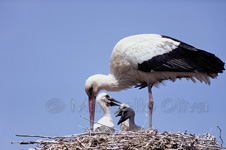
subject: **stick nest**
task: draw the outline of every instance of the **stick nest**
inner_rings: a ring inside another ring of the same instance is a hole
[[[34,137],[41,137],[41,139],[36,141],[20,142],[17,143],[24,144],[39,144],[33,149],[38,150],[69,150],[74,149],[78,150],[83,149],[121,149],[140,150],[144,149],[157,150],[166,150],[166,149],[170,150],[174,149],[185,150],[211,150],[222,149],[222,147],[216,142],[216,138],[212,135],[208,133],[200,136],[194,134],[182,133],[181,132],[171,133],[166,132],[160,133],[156,129],[154,130],[146,129],[148,130],[141,130],[137,132],[127,131],[121,131],[113,133],[95,132],[91,132],[89,131],[85,133],[67,136],[61,137],[55,137],[33,136]]]

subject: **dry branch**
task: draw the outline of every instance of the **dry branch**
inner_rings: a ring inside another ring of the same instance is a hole
[[[221,132],[222,132],[221,128],[219,126],[215,126],[219,129],[220,132],[219,135],[220,133],[219,137],[221,141],[221,149],[222,147],[224,142],[221,136]]]

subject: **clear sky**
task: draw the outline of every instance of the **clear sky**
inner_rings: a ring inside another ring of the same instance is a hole
[[[78,126],[89,127],[89,122],[79,116],[89,118],[88,107],[88,100],[84,90],[85,81],[90,76],[97,73],[108,74],[110,55],[115,44],[121,39],[130,35],[145,33],[155,33],[170,36],[215,54],[225,62],[226,58],[226,37],[226,0],[196,0],[184,1],[180,0],[136,1],[102,1],[48,0],[23,0],[19,1],[1,0],[0,5],[0,128],[0,141],[1,149],[24,149],[35,146],[27,146],[16,144],[11,145],[10,141],[32,140],[37,138],[20,138],[14,135],[19,134],[61,136],[85,132]],[[211,81],[211,86],[199,82],[195,84],[184,79],[173,82],[166,81],[165,84],[153,89],[155,107],[153,119],[153,126],[161,131],[175,132],[187,130],[189,133],[202,134],[209,132],[218,137],[219,132],[215,125],[222,127],[222,137],[226,141],[226,102],[225,98],[226,86],[226,74],[225,72],[216,79]],[[148,99],[147,89],[139,90],[135,88],[118,92],[107,92],[114,98],[125,103],[129,103],[136,112],[135,122],[142,127],[145,121],[145,104]],[[103,114],[97,106],[95,120],[99,119]],[[114,118],[115,124],[120,118]],[[113,108],[111,113],[118,108]]]

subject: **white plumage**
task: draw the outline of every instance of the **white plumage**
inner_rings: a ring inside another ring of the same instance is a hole
[[[213,54],[207,52],[196,48],[178,40],[165,36],[154,34],[143,34],[139,35],[135,35],[127,37],[119,41],[115,46],[112,53],[110,61],[110,75],[103,75],[99,74],[89,77],[86,82],[85,87],[86,92],[89,97],[90,107],[90,120],[94,120],[95,101],[95,97],[100,90],[114,91],[118,91],[129,88],[133,86],[142,88],[147,86],[149,90],[149,106],[150,110],[149,125],[151,127],[152,114],[153,102],[151,90],[152,86],[162,82],[164,80],[170,80],[174,81],[178,78],[182,78],[191,79],[194,83],[196,78],[201,82],[203,81],[208,84],[210,84],[209,78],[215,78],[218,74],[223,72],[224,68],[224,62],[223,62]],[[91,122],[91,129],[93,125]]]
[[[153,34],[143,34],[139,35],[136,35],[125,38],[119,41],[114,48],[112,55],[112,61],[114,61],[115,55],[116,54],[118,53],[123,54],[124,59],[129,62],[131,66],[137,69],[138,69],[138,64],[140,64],[144,61],[148,60],[155,56],[170,52],[171,51],[177,47],[180,43],[167,38],[162,38],[161,35]]]
[[[102,108],[104,115],[101,119],[100,118],[96,124],[94,124],[94,131],[114,131],[114,125],[111,114],[108,107],[111,106],[120,106],[117,104],[113,102],[119,102],[117,101],[112,98],[106,93],[102,93],[97,96],[97,101],[101,108]]]

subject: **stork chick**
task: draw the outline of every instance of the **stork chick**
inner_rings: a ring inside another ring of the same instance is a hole
[[[109,96],[107,93],[102,93],[97,96],[97,101],[100,106],[102,109],[104,113],[104,116],[100,119],[98,121],[95,125],[94,123],[94,131],[99,131],[110,132],[114,132],[114,125],[111,114],[108,107],[113,106],[118,106],[120,105],[116,103],[122,103],[118,101]]]
[[[117,116],[121,116],[120,120],[118,121],[118,125],[127,120],[128,118],[129,120],[129,129],[126,131],[137,131],[141,129],[141,127],[136,125],[134,120],[135,116],[135,113],[133,109],[129,108],[125,108],[121,110],[120,110],[116,116],[117,118]]]
[[[121,131],[127,131],[129,128],[129,124],[127,119],[125,122],[124,120],[121,124]],[[130,108],[128,104],[124,104],[124,103],[120,105],[119,108],[115,113],[116,114],[120,112],[122,112],[122,110],[126,108]]]

